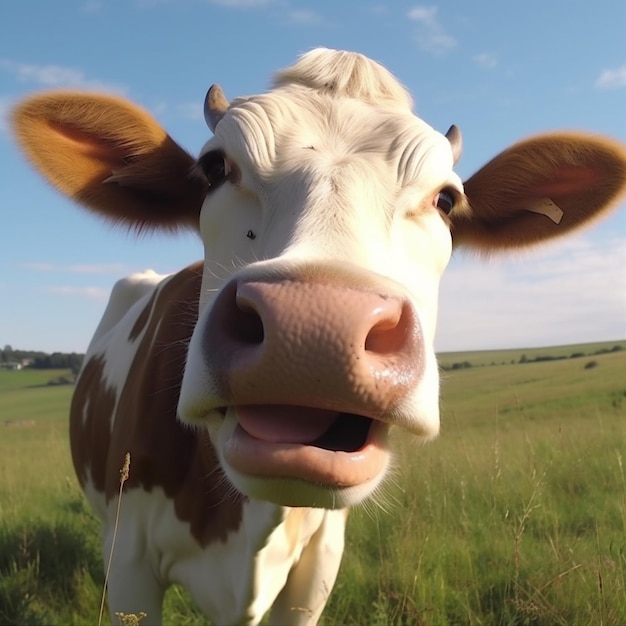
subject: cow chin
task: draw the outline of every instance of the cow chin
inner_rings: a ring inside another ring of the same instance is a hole
[[[351,445],[349,450],[333,449],[330,435],[312,443],[301,443],[264,440],[251,434],[240,425],[236,407],[230,407],[222,417],[220,425],[209,429],[225,474],[235,488],[248,497],[267,501],[284,506],[301,506],[330,509],[338,509],[360,503],[374,492],[385,476],[390,460],[390,453],[387,445],[389,426],[381,422],[370,420],[356,416],[338,416],[337,421],[344,420],[348,422],[362,421],[363,441],[357,446]]]

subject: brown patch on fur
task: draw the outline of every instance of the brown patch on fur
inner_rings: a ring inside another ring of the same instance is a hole
[[[181,484],[175,499],[176,514],[180,520],[189,520],[192,534],[201,546],[205,546],[217,540],[225,542],[230,531],[236,531],[239,527],[242,517],[242,505],[246,498],[232,488],[222,472],[214,447],[206,431],[196,431],[196,445],[188,473]]]
[[[174,230],[184,227],[198,228],[197,219],[204,195],[203,185],[188,176],[195,160],[175,142],[148,113],[123,99],[94,94],[65,92],[49,92],[28,98],[14,109],[12,117],[15,136],[29,159],[49,182],[71,198],[115,222],[120,222],[140,231],[155,228]]]
[[[614,140],[577,133],[554,133],[535,137],[519,143],[501,153],[464,183],[470,206],[468,210],[451,213],[455,245],[465,245],[484,251],[520,247],[563,235],[590,222],[606,213],[626,193],[626,148]],[[564,213],[560,223],[556,224],[545,216],[527,210],[543,198],[550,198]]]
[[[89,478],[88,473],[96,491],[105,491],[107,465],[111,436],[110,421],[115,412],[116,398],[116,391],[104,385],[104,359],[99,356],[90,359],[84,366],[77,381],[70,408],[70,440],[73,463],[80,484],[84,487]]]
[[[129,349],[136,350],[132,365],[116,402],[115,390],[106,390],[103,379],[103,358],[91,358],[80,377],[72,404],[71,427],[72,454],[79,479],[84,485],[88,468],[96,489],[105,492],[107,501],[115,497],[119,489],[119,473],[126,453],[130,452],[132,461],[129,478],[123,489],[140,488],[149,491],[160,486],[173,501],[178,519],[189,522],[192,535],[203,546],[217,540],[225,541],[229,532],[237,529],[241,521],[243,496],[234,495],[218,464],[214,449],[207,434],[182,426],[177,417],[177,406],[189,340],[197,320],[202,271],[202,263],[196,263],[164,281],[139,317],[148,320],[144,335],[137,345]],[[113,414],[113,429],[108,429]]]

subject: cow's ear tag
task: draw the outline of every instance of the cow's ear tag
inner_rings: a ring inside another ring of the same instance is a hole
[[[535,213],[544,215],[551,219],[555,224],[559,224],[561,222],[564,212],[549,198],[542,198],[537,200],[529,206],[524,206],[525,210]]]

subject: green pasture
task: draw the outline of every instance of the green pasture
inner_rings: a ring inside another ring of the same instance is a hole
[[[469,352],[446,352],[438,355],[439,364],[444,367],[449,366],[456,362],[469,361],[473,366],[500,365],[518,363],[523,357],[527,361],[533,361],[537,359],[548,358],[552,359],[592,357],[599,353],[607,353],[618,348],[626,351],[626,341],[616,341],[614,342],[603,342],[557,346],[539,347],[519,349],[506,349]]]
[[[324,626],[344,625],[619,626],[626,623],[626,350],[592,354],[626,342],[593,345],[441,355],[442,365],[465,361],[472,366],[443,372],[442,380],[442,430],[440,438],[424,445],[396,432],[396,470],[376,501],[350,512],[346,550],[339,578],[321,622]],[[85,504],[73,474],[67,438],[67,413],[72,387],[46,385],[47,379],[61,376],[60,372],[0,371],[0,624],[97,624],[103,576],[97,522]],[[174,625],[207,624],[177,587],[167,595],[166,623]],[[534,362],[534,356],[569,356],[582,352],[584,356]],[[524,354],[531,362],[519,363]]]
[[[71,372],[60,370],[36,370],[26,369],[18,371],[12,371],[0,370],[0,426],[8,421],[35,420],[40,424],[44,422],[54,422],[67,417],[70,397],[73,389],[71,385],[49,384],[64,376],[70,378]]]

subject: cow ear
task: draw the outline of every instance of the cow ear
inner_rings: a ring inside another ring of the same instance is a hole
[[[464,246],[484,252],[523,247],[565,234],[588,223],[614,207],[626,190],[626,147],[611,139],[575,133],[559,133],[538,136],[519,143],[502,152],[470,178],[464,185],[469,205],[451,214],[455,246]]]
[[[159,228],[173,230],[183,227],[198,228],[198,215],[205,193],[200,181],[190,175],[194,161],[161,127],[148,113],[123,99],[101,95],[67,92],[48,92],[31,97],[14,108],[12,118],[15,137],[29,159],[45,178],[64,194],[107,218],[139,230]]]

